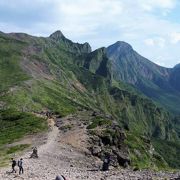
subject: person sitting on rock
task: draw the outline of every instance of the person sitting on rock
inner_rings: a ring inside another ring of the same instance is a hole
[[[30,157],[31,158],[38,158],[38,154],[37,147],[35,147],[34,146],[33,151]]]

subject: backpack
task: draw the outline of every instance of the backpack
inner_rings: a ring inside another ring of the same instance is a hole
[[[18,162],[18,166],[21,167],[22,167],[22,161],[20,159]]]
[[[13,167],[14,166],[16,166],[16,161],[14,159],[12,162]]]

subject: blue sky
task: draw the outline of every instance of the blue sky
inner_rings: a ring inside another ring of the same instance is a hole
[[[129,42],[137,52],[156,63],[163,66],[171,67],[180,62],[180,0],[34,0],[0,0],[0,31],[7,32],[23,32],[34,35],[41,36],[48,36],[56,30],[61,30],[66,37],[76,42],[89,42],[93,49],[105,46],[105,47],[119,40]]]

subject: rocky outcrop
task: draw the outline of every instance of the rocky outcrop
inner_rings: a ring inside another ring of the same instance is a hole
[[[62,38],[66,38],[65,37],[61,31],[59,30],[55,32],[50,35],[49,37],[54,40],[58,41],[62,39]]]
[[[112,127],[109,127],[109,131],[105,130],[98,130],[98,129],[93,132],[94,135],[91,137],[91,141],[90,144],[91,144],[90,148],[89,148],[92,154],[93,155],[99,157],[100,159],[104,159],[107,153],[108,154],[110,155],[111,163],[112,166],[116,167],[120,165],[120,166],[127,167],[131,163],[129,155],[128,147],[125,143],[126,136],[125,133],[120,127],[116,126]]]
[[[75,43],[70,40],[66,38],[60,30],[59,30],[55,32],[50,35],[49,38],[50,39],[55,42],[59,45],[60,45],[64,48],[68,48],[70,52],[79,54],[79,55],[82,54],[90,53],[91,51],[91,46],[87,42],[83,44],[77,43]]]
[[[108,67],[108,59],[106,55],[106,49],[104,48],[100,48],[96,50],[87,55],[87,56],[84,61],[83,67],[87,69],[92,72],[105,77],[109,76],[110,74]]]

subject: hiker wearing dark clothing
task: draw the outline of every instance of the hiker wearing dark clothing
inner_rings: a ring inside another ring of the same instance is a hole
[[[16,167],[16,162],[12,157],[12,173],[14,173],[15,172],[16,174],[15,165]]]
[[[35,147],[34,146],[33,151],[30,157],[31,158],[38,158],[38,154],[37,147]]]
[[[108,171],[109,170],[110,160],[110,155],[106,155],[106,156],[103,162],[102,171]]]
[[[18,161],[19,173],[19,174],[23,174],[24,173],[23,164],[23,159],[22,158]]]

